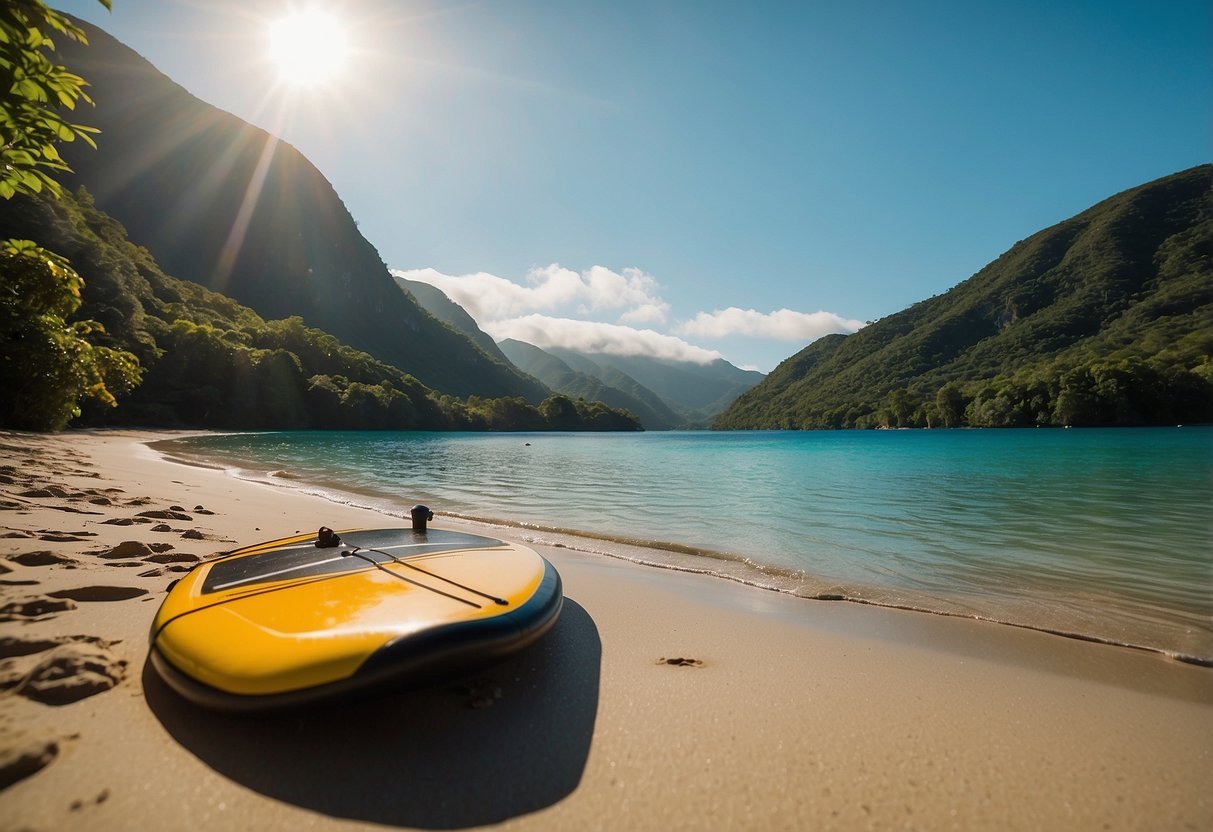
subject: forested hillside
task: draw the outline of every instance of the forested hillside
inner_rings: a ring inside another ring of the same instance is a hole
[[[1126,191],[1019,243],[955,289],[880,320],[852,335],[823,337],[781,364],[764,382],[740,397],[714,424],[720,429],[960,426],[1139,425],[1213,421],[1213,166],[1206,164]]]
[[[686,417],[676,412],[655,393],[617,371],[595,368],[599,376],[575,369],[559,358],[530,344],[512,339],[507,339],[499,344],[506,356],[520,369],[544,382],[549,388],[571,398],[598,401],[634,414],[646,430],[668,430],[686,426]]]
[[[96,208],[86,191],[59,199],[22,197],[0,201],[0,236],[33,240],[63,256],[84,279],[77,319],[98,322],[104,331],[90,324],[87,339],[96,345],[129,352],[138,359],[142,383],[118,396],[117,408],[87,402],[77,425],[107,424],[255,429],[345,428],[350,429],[587,430],[639,430],[635,418],[597,403],[574,402],[563,396],[550,396],[536,407],[520,397],[458,399],[432,391],[410,375],[293,318],[268,320],[233,300],[198,285],[165,275],[148,250],[129,243],[120,224]],[[19,366],[21,349],[38,349],[33,342],[5,345],[3,375],[21,380],[21,391],[10,388],[0,418],[4,427],[45,429],[45,425],[21,421],[24,415],[39,412],[38,397],[55,395],[53,378],[33,378]],[[7,282],[16,258],[0,255],[0,276]],[[7,309],[12,298],[0,295],[0,312]]]
[[[532,345],[523,345],[527,350],[502,342],[502,349],[515,365],[538,378],[553,389],[568,393],[596,390],[603,400],[617,407],[624,407],[639,416],[648,429],[704,428],[740,394],[762,379],[762,373],[740,369],[719,358],[707,364],[641,355],[622,356],[605,353],[591,353],[551,346],[541,350],[547,360],[534,357]],[[593,385],[595,381],[604,387],[600,390]]]
[[[544,349],[509,338],[498,345],[480,329],[473,318],[439,289],[426,283],[395,277],[401,288],[411,293],[430,314],[459,330],[490,354],[498,355],[552,390],[571,397],[601,401],[613,407],[625,409],[637,416],[647,431],[705,427],[741,393],[764,378],[760,372],[742,370],[721,359],[706,364],[662,359],[650,356],[620,356],[586,353],[555,347]]]
[[[88,46],[56,37],[62,63],[85,78],[96,106],[86,112],[90,124],[100,129],[95,150],[78,141],[59,148],[75,172],[62,178],[69,191],[83,185],[95,198],[97,206],[123,224],[131,240],[147,248],[166,273],[201,284],[237,300],[267,319],[295,316],[412,375],[436,390],[459,396],[521,396],[535,403],[548,393],[541,385],[473,345],[468,339],[431,317],[397,286],[371,243],[362,236],[348,210],[325,177],[291,145],[189,94],[136,53],[91,24],[76,21],[87,34]]]
[[[453,301],[443,292],[435,286],[397,276],[392,277],[401,290],[410,294],[417,303],[431,315],[467,337],[487,354],[505,363],[511,363],[492,338],[480,328],[464,308]]]

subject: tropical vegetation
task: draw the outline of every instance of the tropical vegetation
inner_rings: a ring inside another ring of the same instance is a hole
[[[968,280],[945,293],[866,326],[854,335],[823,337],[781,364],[766,380],[737,399],[714,423],[720,429],[758,428],[987,427],[1086,425],[1154,425],[1213,421],[1213,166],[1203,165],[1121,193],[1072,218],[1021,241]]]
[[[83,312],[93,319],[83,329],[101,363],[118,363],[127,371],[120,406],[111,410],[86,401],[78,425],[110,424],[255,429],[632,430],[640,428],[633,416],[598,403],[551,396],[535,406],[521,397],[459,399],[434,392],[409,375],[306,324],[298,317],[267,321],[247,307],[199,285],[165,275],[147,250],[129,243],[121,225],[97,209],[84,190],[55,199],[21,198],[0,206],[0,221],[59,250],[88,280],[77,288]],[[57,430],[63,423],[24,424],[6,415],[4,425]],[[4,311],[20,319],[25,313],[5,294]],[[45,386],[50,380],[43,373],[32,377],[27,387]],[[21,362],[14,362],[12,377],[22,375]],[[133,360],[124,365],[115,357],[127,355]]]

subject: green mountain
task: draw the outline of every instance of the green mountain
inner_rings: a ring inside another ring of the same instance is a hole
[[[1123,192],[1021,242],[954,289],[869,325],[854,334],[823,337],[779,365],[766,380],[737,399],[715,422],[717,429],[803,429],[860,427],[1172,424],[1213,420],[1213,166],[1203,165]]]
[[[77,426],[106,424],[251,429],[306,429],[310,428],[472,430],[636,430],[641,426],[633,417],[597,403],[574,402],[563,396],[550,396],[536,407],[519,397],[459,400],[434,392],[403,371],[344,344],[326,332],[306,326],[299,317],[267,321],[247,307],[195,283],[165,276],[148,250],[131,244],[120,224],[96,208],[85,191],[58,199],[21,197],[0,201],[0,236],[32,240],[63,256],[85,279],[75,320],[99,322],[104,330],[89,325],[88,341],[95,346],[128,351],[138,358],[142,380],[133,390],[119,390],[116,409],[86,402]],[[28,401],[51,395],[56,380],[33,377],[15,361],[38,344],[12,340],[13,332],[0,332],[0,375]],[[44,423],[29,423],[23,407],[0,407],[0,426],[46,430]],[[0,255],[0,278],[8,279],[14,259]],[[11,312],[13,297],[0,292],[0,313]],[[12,314],[0,314],[0,320],[12,321]]]
[[[498,354],[528,375],[534,377],[550,389],[570,397],[600,402],[635,413],[647,431],[703,427],[738,396],[763,378],[761,373],[742,370],[720,359],[705,365],[640,356],[628,357],[584,353],[558,348],[543,349],[509,338],[497,346],[466,311],[437,288],[425,283],[396,277],[401,288],[412,293],[426,311],[468,336],[490,354]]]
[[[721,359],[706,364],[645,356],[620,356],[602,353],[589,354],[567,349],[550,347],[545,351],[562,360],[574,369],[595,377],[609,385],[639,396],[654,396],[679,417],[674,426],[688,428],[704,427],[740,395],[764,379],[763,375],[755,371],[742,370]]]
[[[88,34],[89,46],[57,38],[62,63],[86,79],[96,106],[80,119],[101,129],[95,151],[78,142],[62,145],[61,152],[76,174],[62,179],[68,190],[86,186],[101,210],[123,223],[132,241],[147,248],[165,272],[230,296],[269,320],[296,316],[445,393],[460,396],[521,396],[534,403],[548,395],[541,385],[469,342],[464,336],[433,318],[397,287],[374,247],[366,240],[328,180],[292,146],[192,96],[134,52],[91,24],[75,21]]]
[[[603,354],[591,356],[598,364],[613,368],[659,394],[664,400],[688,415],[693,422],[705,424],[729,406],[737,397],[763,380],[765,376],[757,371],[741,369],[722,359],[717,359],[706,364],[645,356],[619,356]]]
[[[674,411],[656,394],[619,372],[593,364],[589,359],[575,360],[580,366],[589,368],[591,373],[576,369],[554,355],[530,344],[512,339],[505,339],[499,346],[512,363],[523,371],[539,379],[551,389],[570,398],[604,402],[611,407],[627,411],[636,416],[645,430],[670,430],[684,425],[685,417]]]
[[[523,371],[538,378],[550,388],[568,396],[593,398],[635,414],[647,430],[691,429],[704,427],[740,394],[763,378],[761,373],[742,370],[720,359],[706,365],[644,356],[617,356],[606,354],[590,354],[564,348],[550,347],[543,349],[519,341],[505,340],[499,345],[509,359]]]
[[[463,307],[453,301],[441,290],[429,284],[396,276],[392,277],[403,291],[411,294],[416,303],[433,316],[467,337],[487,354],[504,363],[511,362],[490,336],[481,329]]]

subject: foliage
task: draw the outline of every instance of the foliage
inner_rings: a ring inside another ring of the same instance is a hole
[[[66,320],[80,307],[82,279],[65,258],[28,240],[8,239],[0,249],[0,277],[4,277],[0,305],[0,383],[5,391],[0,411],[1,425],[32,430],[59,430],[80,413],[79,400],[87,398],[109,407],[117,406],[115,395],[127,392],[139,383],[141,369],[133,353],[90,342],[106,334],[103,323],[93,320]],[[48,32],[53,31],[85,44],[85,34],[65,17],[37,0],[11,0],[0,9],[0,197],[8,200],[19,194],[61,196],[62,190],[53,175],[70,171],[55,145],[80,139],[95,148],[91,135],[96,129],[67,121],[60,109],[74,110],[78,102],[92,103],[83,90],[85,81],[47,57],[56,48]],[[100,0],[109,9],[109,0]]]
[[[35,194],[45,190],[57,196],[61,189],[53,174],[70,171],[55,146],[61,142],[71,142],[78,138],[95,148],[91,133],[99,132],[94,128],[68,121],[59,109],[74,110],[78,102],[93,103],[84,90],[85,80],[47,57],[56,48],[49,34],[53,31],[78,42],[88,43],[84,33],[64,15],[49,8],[38,0],[8,0],[0,9],[0,197],[9,198],[18,193]],[[107,9],[111,0],[99,0]]]
[[[0,251],[0,388],[6,392],[0,399],[0,425],[28,430],[59,430],[80,413],[79,400],[86,397],[112,408],[117,404],[114,394],[126,393],[140,381],[140,368],[134,355],[125,351],[91,344],[85,337],[104,331],[100,323],[89,320],[66,321],[80,306],[81,277],[62,258],[26,240],[9,240]]]
[[[165,275],[147,250],[130,244],[121,225],[97,209],[84,190],[55,201],[42,198],[19,198],[0,204],[0,226],[39,236],[90,271],[88,285],[78,285],[80,311],[107,323],[94,334],[102,350],[129,350],[143,366],[143,382],[112,409],[86,405],[80,423],[251,429],[634,430],[640,426],[632,416],[594,403],[546,401],[534,406],[521,398],[460,400],[438,394],[400,370],[351,347],[297,317],[268,321],[232,300],[195,284]]]
[[[867,326],[853,335],[823,337],[780,365],[764,382],[743,395],[714,423],[716,428],[782,428],[786,429],[1068,425],[1142,425],[1213,421],[1213,166],[1205,165],[1132,189],[1020,242],[956,288]]]

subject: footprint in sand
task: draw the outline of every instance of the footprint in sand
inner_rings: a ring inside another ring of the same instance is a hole
[[[165,520],[170,519],[182,521],[192,521],[193,518],[175,506],[168,510],[152,510],[139,512],[137,516]]]
[[[92,552],[95,556],[109,560],[125,559],[130,560],[147,557],[154,553],[153,549],[144,543],[137,541],[123,541],[111,549]]]
[[[17,493],[19,494],[17,496],[29,498],[48,498],[56,496],[49,488],[36,488]]]
[[[85,602],[102,602],[119,601],[142,596],[148,594],[148,590],[139,587],[100,585],[77,587],[54,591],[47,593],[49,597]]]
[[[152,577],[161,577],[170,573],[185,573],[192,571],[193,565],[176,564],[166,566],[157,568],[138,573],[139,577],[147,578]]]
[[[48,620],[55,617],[59,613],[76,609],[76,605],[73,600],[66,598],[54,598],[47,596],[34,596],[27,598],[10,602],[0,605],[0,622],[15,621],[30,622]]]
[[[51,566],[56,565],[75,566],[78,562],[70,557],[46,550],[39,550],[9,556],[7,559],[23,566],[32,567]]]
[[[144,562],[163,564],[176,563],[195,563],[201,560],[197,555],[181,552],[165,552],[151,555],[143,559]]]
[[[68,531],[43,529],[38,531],[38,539],[48,542],[77,542],[85,540],[89,537],[95,537],[97,533],[86,531]]]
[[[14,693],[48,705],[66,705],[111,689],[125,678],[127,662],[99,644],[77,642],[59,646],[50,651],[15,688]]]
[[[704,666],[704,662],[698,659],[681,657],[667,658],[663,658],[658,659],[657,664],[681,667],[700,667]]]
[[[9,691],[23,682],[40,660],[37,655],[61,646],[78,642],[94,644],[107,649],[117,642],[109,642],[93,636],[78,635],[49,638],[29,638],[7,637],[0,638],[0,691]]]
[[[0,659],[5,659],[31,655],[51,649],[72,641],[83,640],[89,640],[83,637],[75,638],[21,638],[10,636],[0,637]]]
[[[10,734],[6,732],[0,735],[0,791],[38,772],[54,761],[59,752],[59,743],[55,738],[33,737],[23,733]]]

